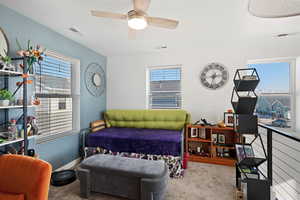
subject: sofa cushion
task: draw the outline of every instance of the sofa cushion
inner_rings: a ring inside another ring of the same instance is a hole
[[[3,200],[1,199],[6,200],[24,200],[24,194],[16,194],[8,193],[0,192],[0,199]]]
[[[186,111],[182,110],[109,110],[105,112],[104,116],[108,127],[116,127],[139,128],[162,129],[177,130],[183,129],[185,124],[189,122],[189,116]]]

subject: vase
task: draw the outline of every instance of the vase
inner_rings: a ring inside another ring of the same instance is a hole
[[[9,106],[10,101],[8,100],[0,100],[0,106]]]

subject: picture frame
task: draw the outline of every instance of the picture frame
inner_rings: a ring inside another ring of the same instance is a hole
[[[224,114],[224,124],[228,127],[234,127],[235,122],[234,113],[226,112]]]
[[[212,140],[213,144],[219,143],[218,142],[218,135],[216,134],[212,134]]]
[[[199,128],[198,133],[198,137],[202,139],[206,139],[206,132],[205,128]]]
[[[225,135],[221,134],[218,134],[218,143],[223,144],[225,144],[226,140],[226,139]]]
[[[251,145],[249,144],[237,144],[235,145],[236,151],[236,155],[239,162],[240,162],[246,158],[247,157],[255,157],[253,149]]]
[[[198,128],[191,128],[190,131],[191,129],[190,136],[191,138],[195,138],[198,137]]]

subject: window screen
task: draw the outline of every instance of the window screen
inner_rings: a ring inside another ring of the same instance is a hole
[[[181,68],[175,67],[177,68],[161,68],[151,69],[150,72],[150,76],[149,81],[150,79],[149,87],[150,85],[149,94],[149,108],[154,109],[177,109],[181,108]]]
[[[47,135],[56,134],[73,130],[72,129],[72,107],[71,84],[71,63],[64,60],[49,56],[45,56],[41,64],[36,66],[35,69],[36,78],[35,85],[35,94],[41,101],[41,105],[37,107],[36,112],[37,124],[39,128],[39,133],[42,135]]]

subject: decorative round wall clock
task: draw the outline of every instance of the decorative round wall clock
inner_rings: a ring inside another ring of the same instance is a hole
[[[217,89],[225,85],[228,80],[229,76],[228,72],[225,66],[219,63],[211,63],[207,65],[206,65],[202,71],[200,75],[200,80],[203,86],[204,86],[210,89]]]
[[[105,82],[106,84],[105,77],[105,73],[102,67],[97,63],[90,63],[85,72],[85,83],[88,90],[93,96],[101,96],[105,90]]]

